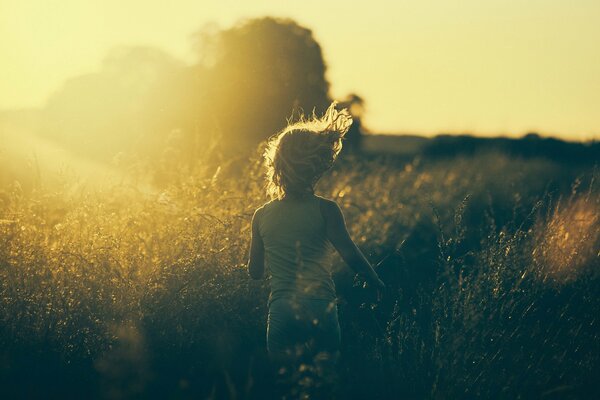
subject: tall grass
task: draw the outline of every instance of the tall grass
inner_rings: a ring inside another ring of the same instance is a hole
[[[319,183],[319,194],[336,199],[344,209],[353,237],[375,265],[390,288],[380,303],[338,259],[335,263],[343,338],[340,390],[342,398],[411,398],[590,396],[600,392],[594,380],[599,366],[598,294],[599,194],[590,173],[542,160],[520,160],[494,153],[477,156],[433,161],[416,159],[406,164],[384,158],[363,159],[347,156]],[[43,397],[54,395],[102,398],[154,397],[197,398],[268,398],[272,393],[272,381],[265,353],[266,298],[269,282],[251,282],[245,270],[251,214],[264,200],[259,160],[252,157],[239,173],[207,168],[184,174],[170,167],[168,180],[153,191],[126,184],[88,190],[66,181],[62,188],[40,189],[26,195],[15,186],[5,188],[0,214],[0,383],[6,393]]]

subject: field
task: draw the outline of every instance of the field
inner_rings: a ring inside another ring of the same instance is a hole
[[[598,398],[600,394],[600,295],[600,199],[597,170],[591,166],[573,166],[543,158],[519,158],[492,151],[470,155],[399,160],[391,156],[344,155],[319,184],[317,193],[336,200],[343,209],[354,239],[389,287],[381,301],[338,259],[335,266],[343,344],[339,383],[340,398]],[[29,191],[17,182],[5,184],[0,195],[0,386],[5,397],[138,398],[270,398],[273,378],[266,359],[265,332],[268,283],[251,281],[245,269],[249,240],[249,223],[254,209],[265,201],[261,164],[258,155],[216,168],[207,163],[179,168],[165,161],[152,166],[153,181],[146,168],[131,168],[127,180],[97,187],[66,174],[52,186],[36,180]],[[311,392],[312,370],[298,371],[297,390]]]

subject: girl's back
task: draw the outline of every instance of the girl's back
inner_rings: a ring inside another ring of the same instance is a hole
[[[271,294],[269,303],[279,298],[298,299],[315,299],[332,301],[336,298],[334,285],[331,275],[331,256],[333,252],[333,247],[327,238],[325,222],[320,209],[321,198],[314,195],[309,195],[299,198],[287,197],[282,200],[274,200],[264,205],[257,214],[259,231],[264,243],[265,259],[271,275]]]

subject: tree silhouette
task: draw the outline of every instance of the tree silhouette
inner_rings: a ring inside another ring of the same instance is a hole
[[[362,116],[364,112],[364,99],[356,93],[351,93],[347,95],[345,100],[339,103],[339,107],[344,108],[348,108],[353,118],[353,123],[345,136],[345,140],[344,147],[346,151],[350,151],[352,152],[361,150],[360,149],[363,132],[362,123]]]
[[[157,88],[165,87],[164,82],[172,80],[181,73],[182,66],[178,61],[161,50],[152,47],[134,46],[132,47],[118,47],[111,50],[105,58],[100,71],[68,79],[59,90],[50,97],[44,110],[45,117],[43,134],[62,143],[72,150],[80,154],[102,160],[110,159],[114,154],[144,144],[154,132],[162,131],[176,122],[170,121],[165,125],[166,119],[164,113],[151,109],[160,107],[156,102],[156,96],[170,98],[170,92],[162,90],[159,95]]]
[[[116,47],[106,57],[99,71],[69,79],[49,100],[45,108],[44,134],[60,142],[78,154],[109,162],[116,153],[130,153],[148,160],[158,160],[166,154],[191,167],[203,153],[217,141],[225,157],[216,160],[230,159],[236,151],[242,150],[241,156],[255,148],[257,143],[282,129],[293,114],[301,111],[307,113],[324,111],[330,102],[328,94],[329,84],[325,78],[326,67],[320,47],[309,30],[291,20],[266,17],[246,20],[224,31],[209,25],[195,34],[198,63],[187,66],[159,49],[141,46]]]
[[[201,113],[208,113],[215,118],[225,147],[235,148],[246,147],[268,137],[285,126],[287,120],[295,112],[302,111],[307,113],[324,111],[330,100],[328,94],[329,84],[325,78],[326,67],[320,46],[313,37],[312,32],[291,20],[267,17],[258,19],[246,20],[228,30],[214,31],[201,30],[197,35],[202,60],[208,62],[211,86],[209,104],[205,103]]]

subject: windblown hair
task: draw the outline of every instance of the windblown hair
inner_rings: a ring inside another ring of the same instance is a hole
[[[310,118],[301,116],[298,122],[290,124],[284,129],[270,138],[267,144],[264,154],[265,165],[267,170],[267,194],[273,199],[281,199],[290,194],[300,195],[313,192],[314,186],[320,178],[332,165],[342,148],[342,139],[352,124],[352,118],[347,109],[336,110],[337,103],[333,102],[322,117],[318,118],[314,112]]]

